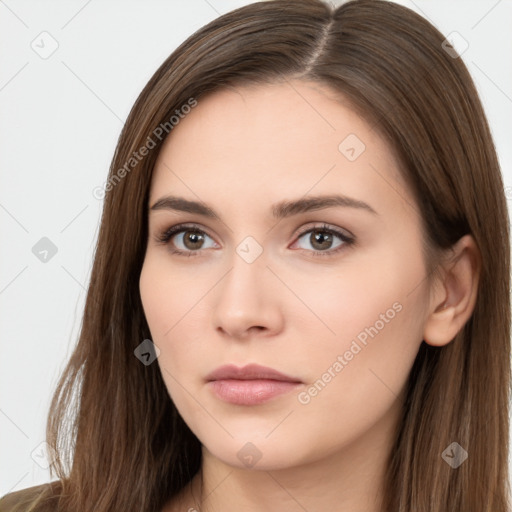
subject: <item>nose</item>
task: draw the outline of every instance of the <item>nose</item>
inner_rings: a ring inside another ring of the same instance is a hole
[[[212,298],[214,302],[214,311],[213,316],[214,328],[226,337],[242,340],[257,336],[262,337],[267,337],[279,332],[283,325],[282,304],[280,298],[280,283],[267,267],[267,263],[263,253],[254,261],[250,263],[246,261],[235,252],[230,260],[231,268],[218,285]]]

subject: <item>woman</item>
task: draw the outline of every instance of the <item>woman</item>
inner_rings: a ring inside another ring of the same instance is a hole
[[[58,481],[4,496],[1,510],[118,511],[233,510],[472,511],[508,511],[508,407],[510,383],[510,263],[507,209],[498,162],[481,104],[465,66],[435,28],[409,9],[379,0],[355,0],[334,9],[319,1],[277,1],[253,4],[221,16],[190,37],[162,65],[139,96],[121,135],[105,189],[105,205],[80,339],[54,397],[48,421],[48,442],[58,453],[54,466]]]

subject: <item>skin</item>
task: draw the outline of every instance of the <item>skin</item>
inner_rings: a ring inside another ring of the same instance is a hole
[[[478,278],[478,252],[471,236],[463,237],[450,253],[440,281],[428,282],[422,252],[422,233],[418,208],[399,171],[399,166],[387,143],[326,86],[295,80],[288,83],[221,90],[199,100],[198,104],[173,130],[161,150],[152,178],[149,206],[169,194],[207,203],[221,219],[170,210],[150,210],[148,246],[140,279],[140,294],[153,341],[161,351],[157,360],[170,395],[183,418],[203,445],[203,491],[198,474],[180,495],[169,501],[164,510],[281,511],[318,510],[379,511],[387,462],[401,410],[406,381],[422,340],[438,347],[449,343],[471,315],[476,297]],[[303,381],[294,391],[253,406],[227,404],[215,396],[204,380],[208,373],[225,363],[265,365]],[[278,221],[271,216],[273,203],[336,192],[368,203],[378,214],[342,205],[298,214]],[[402,308],[370,339],[337,373],[332,366],[364,329],[376,324],[393,306]],[[196,223],[205,233],[202,246],[182,232],[165,244],[156,241],[161,232],[179,223]],[[347,245],[334,234],[331,243],[316,244],[308,230],[324,225],[355,236],[356,244]],[[235,251],[247,236],[253,237],[264,251],[250,264]],[[356,134],[366,149],[352,162],[338,147],[349,134]],[[262,457],[250,468],[237,455],[250,441]],[[307,392],[321,378],[326,385],[313,397]],[[197,253],[192,256],[172,254],[172,248]],[[311,397],[305,404],[298,395]],[[331,380],[324,376],[331,367]]]

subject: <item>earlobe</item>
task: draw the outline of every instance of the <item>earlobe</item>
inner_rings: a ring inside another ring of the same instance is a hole
[[[471,235],[465,235],[451,248],[449,257],[443,265],[442,282],[438,283],[437,290],[433,295],[429,313],[425,323],[423,337],[426,343],[433,346],[444,346],[451,342],[470,318],[476,303],[481,263],[480,251]]]

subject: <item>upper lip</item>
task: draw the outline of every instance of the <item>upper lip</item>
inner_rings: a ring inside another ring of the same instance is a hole
[[[244,380],[254,380],[265,379],[289,382],[301,382],[301,380],[287,375],[271,368],[262,366],[257,364],[250,364],[243,367],[238,367],[235,365],[231,364],[229,365],[224,365],[211,372],[206,378],[207,381],[225,380],[229,379]]]

